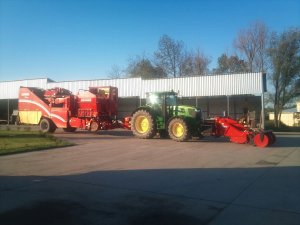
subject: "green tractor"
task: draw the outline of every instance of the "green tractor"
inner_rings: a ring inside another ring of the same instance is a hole
[[[201,111],[191,106],[177,105],[177,94],[172,91],[170,92],[159,92],[147,93],[146,105],[138,108],[133,112],[131,122],[131,129],[133,133],[137,138],[148,139],[153,138],[158,132],[161,137],[169,137],[174,140],[180,142],[185,141],[193,137],[199,137],[200,135],[202,123],[202,116]]]

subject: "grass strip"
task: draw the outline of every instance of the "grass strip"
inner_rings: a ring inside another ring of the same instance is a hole
[[[14,131],[10,130],[8,131],[0,131],[0,156],[3,155],[13,154],[27,152],[47,149],[61,147],[70,146],[74,144],[68,142],[64,140],[59,139],[50,134],[45,134],[40,132],[34,131]]]

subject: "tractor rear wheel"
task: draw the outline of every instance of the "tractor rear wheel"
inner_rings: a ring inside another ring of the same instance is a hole
[[[168,128],[169,136],[174,140],[180,142],[187,141],[190,137],[190,133],[188,127],[188,125],[184,119],[180,118],[175,118],[171,120],[168,126]]]
[[[40,123],[40,128],[41,132],[46,133],[52,133],[56,130],[56,126],[55,125],[50,119],[44,118],[43,118]]]
[[[131,122],[131,129],[133,132],[134,136],[135,136],[138,138],[144,139],[148,139],[152,138],[156,135],[157,131],[154,118],[153,117],[148,111],[142,110],[137,110],[133,115]]]

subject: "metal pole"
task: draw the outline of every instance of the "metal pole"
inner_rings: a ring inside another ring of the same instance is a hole
[[[8,108],[7,112],[8,112],[7,119],[7,123],[9,126],[9,116],[10,118],[9,113],[9,108],[10,106],[9,102],[9,98],[8,100],[8,105],[7,103]]]
[[[264,129],[265,129],[265,117],[264,102],[264,92],[262,92],[261,99],[261,108],[262,106],[261,113],[261,128]]]
[[[227,116],[229,116],[230,109],[229,104],[229,96],[227,96]]]
[[[266,89],[266,74],[262,73],[261,78],[262,89],[261,100],[261,128],[264,129],[265,129],[265,117],[264,102],[264,92]]]
[[[210,110],[209,97],[207,97],[206,100],[207,116],[207,118],[210,118]]]

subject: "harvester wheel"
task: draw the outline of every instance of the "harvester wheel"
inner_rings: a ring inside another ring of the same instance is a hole
[[[169,136],[174,140],[180,142],[188,140],[190,137],[190,135],[187,123],[186,122],[186,121],[181,118],[175,118],[171,120],[168,126],[168,128]]]
[[[46,133],[53,133],[56,129],[56,127],[54,123],[50,120],[46,118],[43,118],[40,123],[40,128],[41,132]]]
[[[270,140],[271,141],[269,136],[267,134],[263,133],[259,133],[255,135],[253,139],[254,143],[257,147],[266,147],[270,144]]]
[[[131,122],[131,129],[133,132],[134,136],[135,136],[138,138],[144,139],[148,139],[153,138],[156,134],[157,132],[155,124],[155,121],[153,117],[148,111],[142,110],[137,110],[133,115]]]
[[[99,129],[99,125],[96,121],[92,121],[90,125],[90,131],[95,132],[97,132]]]

